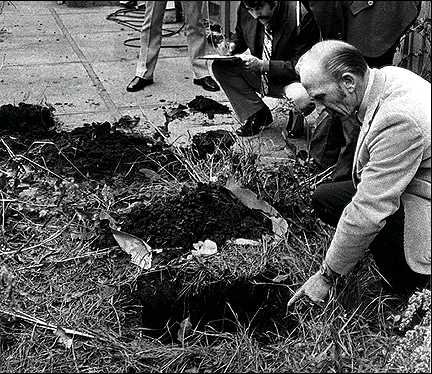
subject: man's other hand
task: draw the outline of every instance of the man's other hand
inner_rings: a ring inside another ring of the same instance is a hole
[[[228,42],[230,43],[224,42],[222,42],[217,45],[217,53],[223,56],[228,56],[233,55],[236,48],[236,46],[234,42]]]
[[[248,70],[257,73],[261,73],[263,70],[264,65],[263,61],[256,57],[251,55],[242,55],[241,57],[245,66],[246,70]]]

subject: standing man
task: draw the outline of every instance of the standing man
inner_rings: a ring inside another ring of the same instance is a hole
[[[345,41],[359,49],[369,66],[373,68],[380,68],[387,65],[392,65],[395,52],[401,38],[417,18],[420,10],[421,1],[307,1],[320,30],[323,39],[336,39]],[[317,128],[312,141],[311,153],[317,161],[321,161],[324,167],[336,163],[336,168],[333,177],[334,181],[350,179],[352,163],[359,131],[350,123],[328,115],[328,113],[322,113],[320,124]]]
[[[388,65],[392,65],[395,52],[401,38],[417,18],[421,7],[421,1],[382,1],[308,1],[309,5],[322,34],[322,39],[336,39],[345,41],[359,49],[369,66],[378,68]]]
[[[162,32],[163,20],[167,1],[147,1],[145,5],[145,12],[144,19],[141,31],[141,45],[139,58],[136,70],[136,75],[127,87],[127,91],[134,92],[141,90],[147,86],[154,83],[153,76],[161,46],[162,40]],[[209,73],[206,61],[197,59],[200,56],[205,54],[207,41],[204,28],[202,24],[202,1],[182,1],[183,10],[185,18],[188,48],[194,77],[193,83],[208,91],[220,91],[219,87]]]
[[[291,305],[304,294],[317,303],[323,303],[335,279],[350,272],[369,248],[382,275],[396,292],[408,293],[430,282],[431,262],[431,84],[410,71],[398,67],[369,68],[359,50],[349,44],[339,41],[325,41],[317,44],[302,57],[297,67],[303,85],[316,104],[341,115],[355,119],[361,129],[354,159],[352,181],[324,184],[318,187],[313,196],[313,206],[322,220],[336,227],[336,232],[325,257],[321,270],[309,278],[287,304]]]
[[[236,31],[233,39],[229,46],[229,54],[233,55],[242,53],[249,49],[252,55],[241,55],[242,62],[214,61],[212,66],[213,72],[231,103],[240,121],[244,125],[236,132],[240,136],[247,136],[256,135],[273,121],[271,113],[260,96],[287,97],[292,98],[301,109],[306,108],[310,103],[309,98],[303,88],[299,83],[294,67],[299,57],[319,39],[319,31],[309,11],[298,1],[243,0],[238,9]],[[303,97],[303,101],[295,100]]]

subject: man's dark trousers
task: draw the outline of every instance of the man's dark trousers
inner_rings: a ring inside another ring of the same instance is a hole
[[[426,287],[430,282],[430,276],[417,273],[410,269],[405,259],[404,248],[404,210],[402,204],[398,211],[387,219],[386,225],[378,234],[369,247],[381,274],[396,293],[406,294],[411,292],[418,288]],[[312,204],[319,217],[326,223],[336,227],[344,209],[351,201],[355,193],[355,189],[353,185],[352,181],[342,181],[319,185],[312,197]]]

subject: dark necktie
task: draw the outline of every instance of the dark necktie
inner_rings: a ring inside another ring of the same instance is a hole
[[[271,29],[270,25],[266,25],[264,28],[264,38],[263,47],[262,60],[265,61],[270,61],[272,50],[272,44],[273,38]],[[265,71],[261,75],[261,85],[262,87],[261,92],[263,96],[267,95],[269,90],[269,86],[268,75]]]

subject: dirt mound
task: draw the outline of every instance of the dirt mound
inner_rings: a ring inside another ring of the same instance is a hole
[[[47,165],[63,175],[71,175],[79,179],[86,176],[96,179],[109,179],[115,176],[130,177],[136,176],[140,169],[150,169],[156,172],[164,170],[178,175],[182,169],[174,155],[165,143],[148,136],[126,134],[118,130],[109,123],[96,123],[75,129],[69,133],[64,132],[56,134],[52,140],[57,147],[46,146],[40,152],[39,157],[44,159]]]
[[[179,179],[183,178],[186,174],[175,156],[164,142],[149,136],[130,134],[119,129],[123,127],[131,127],[137,122],[136,118],[125,123],[125,119],[113,124],[108,122],[87,124],[70,132],[55,132],[55,122],[51,108],[21,103],[17,106],[5,105],[0,108],[0,134],[4,142],[0,148],[0,161],[7,161],[12,155],[23,155],[59,175],[73,177],[78,181],[86,178],[106,180],[118,176],[125,178],[130,178],[142,175],[138,172],[143,169],[174,175]]]
[[[215,184],[200,184],[196,187],[184,187],[179,195],[157,199],[148,206],[141,205],[132,210],[122,226],[122,230],[135,235],[146,240],[152,248],[176,248],[180,247],[187,251],[193,248],[192,244],[202,240],[209,239],[221,246],[228,240],[232,238],[260,238],[262,234],[271,233],[271,221],[266,218],[259,212],[247,208],[224,188]]]

